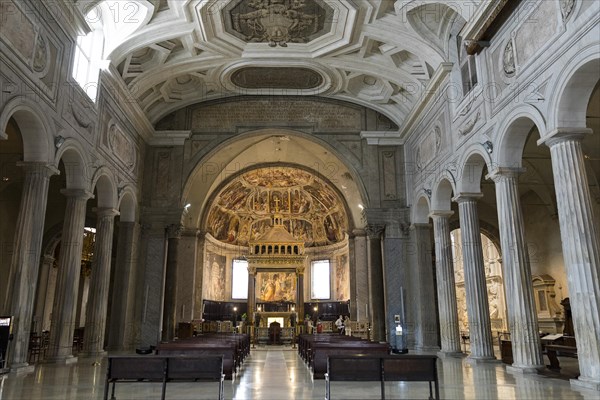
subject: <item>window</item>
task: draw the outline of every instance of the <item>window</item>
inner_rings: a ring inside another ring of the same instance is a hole
[[[232,299],[248,299],[248,262],[245,260],[235,259],[237,260],[233,260],[232,281]]]
[[[76,46],[74,50],[74,55],[72,75],[82,89],[85,91],[89,98],[95,102],[98,88],[98,80],[104,43],[104,37],[98,11],[94,9],[86,15],[86,21],[90,24],[92,31],[86,35],[78,36]]]
[[[86,21],[92,31],[86,35],[78,36],[74,52],[72,76],[92,100],[96,101],[100,69],[109,64],[110,53],[129,37],[133,33],[148,22],[152,16],[154,7],[146,1],[137,0],[119,1],[111,1],[87,2],[79,1]]]
[[[311,299],[330,299],[330,260],[319,260],[311,262]]]
[[[470,92],[473,88],[478,82],[476,67],[475,56],[467,54],[466,49],[462,41],[462,37],[457,37],[458,41],[458,46],[459,62],[462,82],[463,88],[463,96]]]

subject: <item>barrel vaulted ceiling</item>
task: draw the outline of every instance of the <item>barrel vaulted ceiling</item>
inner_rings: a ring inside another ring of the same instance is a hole
[[[327,0],[136,0],[137,4],[148,8],[152,16],[124,41],[107,55],[152,124],[173,111],[194,103],[240,95],[317,95],[356,103],[379,111],[400,126],[416,104],[438,68],[449,59],[449,38],[452,30],[464,23],[473,13],[479,1]]]

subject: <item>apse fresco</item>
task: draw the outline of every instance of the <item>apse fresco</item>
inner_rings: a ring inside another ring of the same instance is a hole
[[[277,302],[281,301],[292,302],[296,301],[295,292],[296,294],[296,275],[292,272],[266,272],[262,273],[258,273],[256,279],[257,295],[257,299],[262,302]]]
[[[288,167],[271,167],[253,170],[242,175],[226,186],[215,199],[207,220],[207,229],[212,236],[223,242],[244,246],[251,240],[255,240],[261,237],[271,225],[271,215],[276,212],[283,215],[285,228],[296,238],[304,241],[306,247],[327,245],[343,241],[348,225],[345,210],[337,193],[321,179],[305,171]]]

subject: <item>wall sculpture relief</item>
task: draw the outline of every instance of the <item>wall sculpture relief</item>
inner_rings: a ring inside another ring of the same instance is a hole
[[[205,295],[203,298],[216,301],[226,301],[225,297],[226,293],[225,289],[226,275],[225,271],[226,263],[226,256],[207,251],[206,254],[204,274],[204,284],[205,286],[203,292]]]
[[[350,297],[349,267],[348,254],[343,254],[336,257],[335,268],[335,286],[336,300],[341,301],[347,301]]]
[[[244,246],[251,240],[259,239],[267,231],[271,224],[271,214],[277,211],[282,214],[285,228],[296,238],[305,242],[305,246],[316,246],[337,243],[344,239],[348,224],[344,207],[337,194],[325,182],[308,172],[288,167],[273,167],[253,170],[242,175],[227,185],[218,195],[214,201],[207,218],[207,231],[218,240],[228,243]]]

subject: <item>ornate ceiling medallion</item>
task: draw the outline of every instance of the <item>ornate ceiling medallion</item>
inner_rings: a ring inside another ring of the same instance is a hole
[[[330,17],[333,13],[332,9],[320,0],[249,0],[245,1],[232,2],[233,6],[228,11],[231,21],[231,29],[241,38],[247,42],[258,43],[267,43],[272,47],[280,46],[286,48],[288,43],[307,43],[326,32],[330,30]]]

